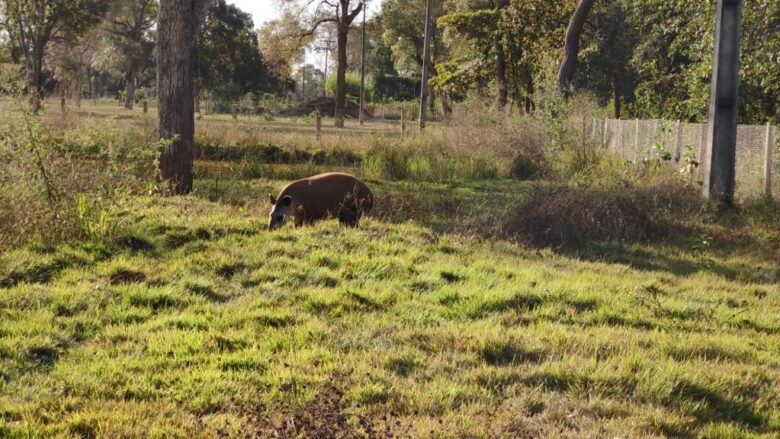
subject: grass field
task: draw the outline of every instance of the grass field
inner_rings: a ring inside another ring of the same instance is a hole
[[[513,215],[535,210],[542,194],[564,192],[569,187],[548,181],[519,181],[501,178],[444,182],[367,179],[378,198],[376,211],[354,231],[326,221],[313,227],[266,232],[267,193],[277,191],[292,176],[316,168],[266,164],[267,176],[214,177],[220,165],[234,171],[233,164],[201,162],[194,194],[186,197],[133,196],[121,210],[117,232],[105,240],[67,241],[56,245],[32,244],[0,252],[0,437],[632,437],[779,437],[780,429],[780,236],[777,208],[681,221],[660,237],[632,240],[562,241],[554,250],[539,248],[531,231],[513,230]],[[283,129],[266,140],[280,142],[295,129]],[[266,129],[260,121],[247,123],[249,131]],[[290,121],[273,121],[267,128],[284,127]],[[232,120],[214,130],[229,130]],[[577,217],[572,210],[556,215]]]

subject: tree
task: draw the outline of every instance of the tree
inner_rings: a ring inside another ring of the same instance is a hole
[[[562,60],[558,75],[558,84],[561,91],[566,95],[570,92],[571,83],[576,69],[581,34],[583,30],[587,16],[595,1],[596,0],[580,0],[576,9],[572,16],[566,32],[563,60]]]
[[[417,0],[384,0],[380,16],[384,29],[383,36],[386,45],[390,47],[395,68],[402,76],[411,77],[419,77],[423,64],[425,18],[426,12],[426,2]],[[431,80],[428,92],[430,109],[435,105],[433,90],[434,78],[439,74],[438,69],[439,63],[447,59],[449,54],[443,36],[443,29],[438,26],[438,19],[446,13],[442,0],[431,0],[431,41],[429,53],[429,58],[425,64],[429,66],[428,75]],[[444,113],[449,110],[449,97],[443,95],[442,103]],[[442,92],[446,95],[446,90],[439,88]]]
[[[280,18],[264,23],[257,32],[263,58],[275,76],[280,79],[281,85],[292,78],[293,67],[304,60],[304,47],[310,43],[312,39],[306,32],[291,10],[283,10]]]
[[[248,93],[258,94],[273,91],[279,81],[268,67],[260,50],[252,19],[250,15],[224,0],[217,0],[210,7],[203,27],[197,42],[197,68],[195,74],[195,83],[196,109],[202,89],[208,90],[217,103],[224,108]]]
[[[346,99],[346,87],[345,79],[347,68],[347,50],[348,34],[352,24],[364,6],[362,0],[354,7],[355,0],[317,0],[303,3],[305,5],[316,3],[313,16],[308,24],[309,30],[300,37],[312,36],[322,24],[332,23],[336,26],[337,44],[337,87],[335,109],[335,127],[344,127]],[[296,0],[285,0],[288,6],[297,3]]]
[[[211,0],[161,0],[159,7],[157,44],[158,62],[158,76],[157,74],[159,137],[163,143],[159,159],[159,173],[167,194],[186,194],[192,190],[193,176],[193,139],[194,131],[193,56],[195,49],[195,42],[193,37],[204,20]]]
[[[578,70],[572,82],[577,89],[592,92],[603,106],[612,102],[615,118],[622,117],[622,102],[632,103],[637,76],[631,62],[638,42],[638,33],[630,21],[628,5],[625,0],[602,0],[593,7],[591,17],[583,30]]]
[[[138,71],[145,55],[150,55],[152,43],[146,37],[147,32],[153,24],[156,17],[157,3],[153,0],[113,0],[106,17],[106,25],[105,30],[111,42],[118,50],[121,55],[121,64],[120,69],[124,71],[126,84],[125,109],[132,109],[133,107]]]
[[[27,90],[30,96],[33,110],[37,112],[40,108],[43,93],[41,79],[42,67],[46,49],[49,42],[56,39],[76,36],[98,23],[106,9],[106,3],[102,0],[5,0],[7,28],[9,33],[23,52],[27,77]]]

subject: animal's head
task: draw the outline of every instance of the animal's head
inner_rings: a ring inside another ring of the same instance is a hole
[[[276,198],[269,194],[269,196],[272,206],[269,216],[269,230],[274,230],[280,228],[294,212],[293,201],[291,196],[287,195],[278,200]]]

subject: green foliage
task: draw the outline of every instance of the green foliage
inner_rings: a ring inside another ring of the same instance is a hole
[[[347,98],[355,101],[359,101],[360,93],[360,71],[349,71],[345,73],[346,94]],[[375,82],[372,76],[367,74],[365,77],[365,92],[366,100],[369,101],[373,100],[374,92]],[[337,86],[336,73],[332,73],[327,77],[325,85],[326,89],[330,94],[335,95]]]
[[[275,91],[278,80],[265,63],[258,44],[258,38],[250,15],[224,0],[212,3],[203,29],[197,41],[197,67],[195,73],[197,83],[210,94],[211,99],[220,104],[222,109],[231,102],[251,93],[255,95]]]

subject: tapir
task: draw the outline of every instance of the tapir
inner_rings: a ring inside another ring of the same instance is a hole
[[[269,195],[272,206],[269,216],[269,230],[275,230],[282,226],[290,217],[294,217],[294,223],[296,227],[312,224],[317,221],[336,217],[342,225],[357,227],[361,216],[372,208],[374,200],[372,193],[365,183],[350,174],[335,172],[329,172],[295,181],[285,186],[277,196]]]

